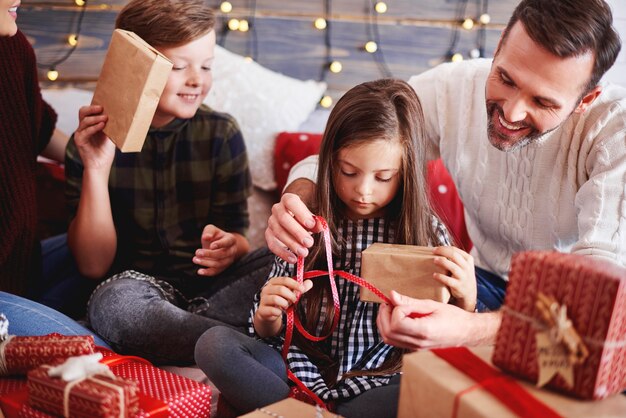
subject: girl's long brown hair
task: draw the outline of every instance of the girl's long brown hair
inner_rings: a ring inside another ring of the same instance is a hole
[[[397,141],[403,148],[400,176],[401,180],[397,195],[387,208],[385,219],[394,225],[396,243],[414,245],[428,245],[438,242],[432,227],[432,212],[428,198],[426,180],[426,162],[424,157],[425,137],[423,129],[424,119],[420,102],[414,90],[404,81],[393,79],[382,79],[360,84],[347,92],[337,103],[331,113],[324,133],[319,155],[316,204],[314,211],[327,220],[332,241],[333,257],[337,257],[339,246],[345,244],[336,242],[338,224],[345,216],[345,208],[334,187],[334,173],[338,172],[337,161],[339,151],[343,148],[366,143],[374,140]],[[304,295],[299,305],[299,316],[308,330],[319,330],[319,323],[324,336],[330,331],[334,312],[328,280],[315,279],[313,288]],[[336,383],[339,364],[328,355],[328,342],[314,343],[296,334],[293,340],[317,366],[328,385]],[[375,370],[355,371],[345,375],[380,375],[394,372],[400,369],[402,350],[395,349],[382,366]],[[325,269],[326,254],[320,233],[306,262],[306,269]],[[326,312],[322,315],[323,305]]]

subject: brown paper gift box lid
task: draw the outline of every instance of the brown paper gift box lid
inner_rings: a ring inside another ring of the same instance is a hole
[[[394,244],[374,243],[362,252],[361,265],[361,277],[374,285],[387,296],[394,290],[402,294],[419,299],[430,299],[445,303],[450,300],[450,293],[447,287],[435,280],[432,276],[435,271],[446,275],[447,271],[433,263],[434,256],[430,247]],[[361,288],[360,300],[371,302],[382,302],[377,296],[365,288]]]
[[[261,418],[276,417],[278,416],[286,418],[315,418],[319,416],[316,407],[292,398],[287,398],[283,400],[256,410],[244,415],[241,415],[241,418]],[[342,418],[340,416],[322,409],[318,410],[323,418]]]
[[[137,152],[141,150],[162,93],[172,68],[171,61],[132,32],[116,29],[113,34],[91,103],[103,106],[104,112],[108,117],[104,132],[117,146],[123,152]]]

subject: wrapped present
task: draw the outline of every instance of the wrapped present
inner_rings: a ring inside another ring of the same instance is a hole
[[[42,365],[48,364],[74,356],[90,354],[95,352],[95,344],[92,336],[68,336],[55,333],[43,336],[5,336],[0,343],[0,376],[25,374],[30,370]]]
[[[375,243],[362,252],[361,265],[361,277],[381,290],[388,297],[391,290],[395,290],[402,294],[421,299],[430,299],[445,303],[450,299],[450,293],[448,288],[433,278],[435,272],[446,274],[446,270],[434,264],[433,259],[435,258],[430,247],[393,244]],[[368,289],[361,287],[360,300],[379,303],[383,301]]]
[[[97,361],[102,358],[102,354],[97,353],[90,355],[70,358],[65,362],[57,366],[44,365],[27,373],[28,403],[31,407],[56,415],[91,418],[92,417],[134,417],[138,411],[138,386],[137,382],[114,376],[107,366]]]
[[[341,418],[340,416],[323,409],[318,406],[314,406],[297,400],[292,398],[288,398],[256,410],[241,416],[243,418],[264,418],[273,417],[296,418],[336,418],[334,417]]]
[[[544,251],[533,251],[513,255],[502,321],[497,337],[493,361],[500,368],[536,383],[584,399],[600,399],[626,389],[626,270],[609,262],[583,256]]]
[[[162,93],[172,68],[171,61],[132,32],[115,29],[99,76],[92,103],[103,106],[104,112],[109,117],[103,132],[124,152],[137,152],[141,150]]]
[[[490,362],[494,347],[478,347],[470,350],[466,348],[457,348],[416,352],[404,356],[397,418],[439,418],[462,417],[466,418],[493,417],[505,418],[514,417],[540,417],[545,418],[562,417],[612,417],[623,416],[626,409],[626,397],[618,395],[601,401],[588,401],[576,399],[538,388],[524,381],[517,380],[495,368]]]
[[[168,411],[168,416],[172,418],[196,418],[209,417],[211,408],[211,398],[212,394],[210,386],[195,381],[179,375],[168,372],[152,365],[146,360],[138,357],[118,355],[109,350],[98,348],[104,356],[102,362],[108,365],[115,375],[138,382],[140,391],[151,398],[160,400],[166,404]],[[154,415],[139,414],[140,418]]]

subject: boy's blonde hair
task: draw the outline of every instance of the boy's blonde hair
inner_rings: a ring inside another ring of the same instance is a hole
[[[116,20],[116,28],[122,29],[134,32],[153,47],[176,47],[190,42],[210,32],[215,26],[215,13],[203,0],[131,0],[122,10]]]

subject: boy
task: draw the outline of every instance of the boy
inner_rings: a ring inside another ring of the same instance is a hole
[[[100,106],[86,106],[79,110],[80,124],[65,154],[69,204],[74,216],[68,231],[68,243],[82,275],[95,279],[118,273],[98,287],[89,301],[88,314],[91,327],[118,351],[140,355],[158,363],[192,363],[195,341],[206,329],[224,322],[232,326],[244,326],[254,294],[267,273],[271,257],[265,250],[244,256],[250,249],[244,234],[249,224],[246,199],[251,194],[251,181],[243,138],[234,119],[201,105],[212,84],[211,68],[215,43],[213,11],[200,0],[131,0],[118,15],[116,27],[134,32],[170,59],[174,65],[160,100],[142,151],[135,154],[121,154],[102,131],[108,119]]]

